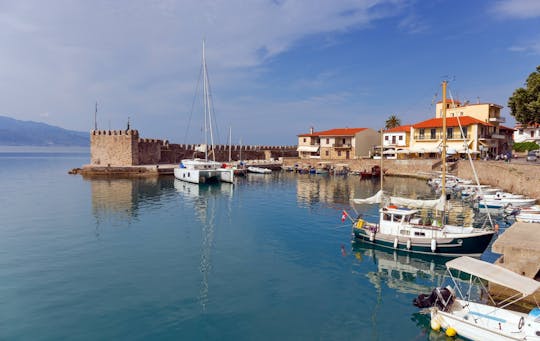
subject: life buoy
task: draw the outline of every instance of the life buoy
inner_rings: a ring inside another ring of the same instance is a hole
[[[395,205],[389,205],[388,208],[392,209],[396,209],[399,208]]]

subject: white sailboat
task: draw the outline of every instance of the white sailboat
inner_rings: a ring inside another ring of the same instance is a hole
[[[202,66],[203,88],[204,125],[205,139],[205,143],[198,146],[195,151],[204,152],[206,158],[202,159],[200,158],[186,159],[182,160],[178,168],[174,168],[174,175],[177,179],[193,183],[202,183],[214,181],[220,181],[232,183],[234,178],[233,169],[222,168],[220,163],[215,161],[212,120],[212,101],[209,92],[210,87],[207,69],[205,51],[205,43],[203,40]],[[209,159],[208,135],[210,135],[210,141],[212,160]]]
[[[379,211],[379,219],[378,223],[365,221],[361,216],[353,221],[353,235],[355,239],[361,240],[384,247],[403,251],[448,256],[456,256],[463,255],[480,256],[488,246],[495,232],[493,229],[475,228],[471,226],[461,226],[446,224],[444,213],[447,209],[446,196],[446,107],[443,105],[443,128],[441,191],[440,199],[432,200],[413,200],[405,198],[390,198],[390,205],[384,205]],[[397,206],[404,205],[417,207],[431,207],[443,213],[442,217],[427,220],[421,218],[419,210]],[[384,198],[382,187],[382,173],[381,176],[381,190],[371,198],[363,199],[352,199],[354,204],[381,203]],[[446,99],[446,82],[443,82],[443,104]]]

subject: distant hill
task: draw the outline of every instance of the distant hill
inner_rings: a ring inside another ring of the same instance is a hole
[[[4,116],[0,116],[0,145],[9,146],[89,146],[89,132],[81,132],[68,130],[58,127],[42,123],[30,121],[22,121]]]

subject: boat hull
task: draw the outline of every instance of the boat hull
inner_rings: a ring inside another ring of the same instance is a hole
[[[397,237],[393,235],[383,234],[371,231],[365,228],[358,228],[354,227],[353,232],[354,238],[386,248],[408,252],[424,254],[430,254],[444,256],[457,256],[466,255],[478,257],[486,250],[495,232],[491,231],[487,231],[484,233],[477,233],[464,236],[454,237],[450,236],[444,239],[438,238],[434,252],[432,249],[432,238],[419,238]]]
[[[435,321],[445,329],[452,328],[456,331],[459,336],[465,337],[474,340],[540,340],[540,337],[535,337],[533,333],[528,333],[526,324],[531,322],[527,321],[527,316],[528,315],[504,309],[495,309],[491,306],[460,300],[456,300],[453,305],[459,305],[455,312],[453,308],[448,312],[442,311],[437,308],[431,308],[431,320]],[[524,325],[520,329],[519,324],[520,319],[524,321]],[[459,306],[467,308],[460,310]]]
[[[233,169],[218,169],[202,170],[198,169],[178,168],[174,168],[174,175],[176,179],[192,183],[200,184],[199,183],[217,182],[221,181],[231,183],[234,181],[234,173]]]

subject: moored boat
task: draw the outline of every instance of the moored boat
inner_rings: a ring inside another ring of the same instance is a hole
[[[249,173],[267,174],[272,173],[272,170],[267,168],[251,166],[250,165],[247,169]]]
[[[431,295],[420,295],[413,303],[419,308],[429,308],[431,320],[431,327],[435,330],[444,329],[447,335],[457,335],[474,340],[540,340],[540,307],[535,307],[527,314],[508,309],[509,306],[533,294],[540,289],[540,282],[518,274],[500,266],[469,257],[459,257],[446,263],[447,271],[455,287],[435,288]],[[488,305],[473,299],[472,289],[475,282],[484,287],[480,280],[485,280],[511,290],[517,294],[497,304],[493,298],[487,293],[494,305]],[[453,272],[461,272],[470,274],[471,278],[468,282],[468,290],[461,285],[459,286]]]

